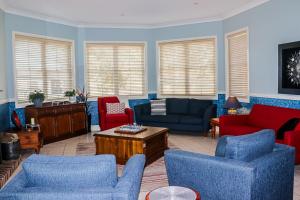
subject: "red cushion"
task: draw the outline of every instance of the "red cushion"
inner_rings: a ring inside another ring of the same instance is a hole
[[[229,125],[223,128],[222,136],[223,135],[232,135],[236,136],[239,135],[243,135],[256,132],[262,130],[262,128],[257,127],[253,126],[241,125]]]
[[[124,114],[107,114],[106,117],[106,122],[109,123],[113,123],[120,122],[129,123],[129,120],[128,115]]]
[[[286,122],[290,119],[296,117],[300,118],[300,110],[296,109],[292,109],[280,107],[255,104],[252,109],[249,118],[249,122],[248,120],[249,125],[254,125],[254,126],[266,128],[275,130],[276,131]]]

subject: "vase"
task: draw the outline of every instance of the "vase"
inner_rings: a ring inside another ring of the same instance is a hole
[[[74,103],[76,102],[76,96],[73,96],[69,97],[69,102]]]
[[[33,102],[36,108],[37,107],[42,107],[43,103],[44,102],[40,99],[34,99]]]

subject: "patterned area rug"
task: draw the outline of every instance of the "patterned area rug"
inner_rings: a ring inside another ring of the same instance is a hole
[[[164,160],[164,158],[162,157],[145,168],[144,173],[143,180],[142,178],[141,192],[147,192],[155,189],[159,187],[167,186],[168,184],[167,176],[166,171]],[[94,155],[96,151],[94,143],[78,143],[76,151],[76,155]],[[121,175],[122,173],[123,165],[118,165],[118,174]],[[169,148],[175,149],[179,149],[174,145],[169,143]]]

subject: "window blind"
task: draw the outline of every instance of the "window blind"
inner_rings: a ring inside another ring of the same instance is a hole
[[[119,43],[114,44],[92,43],[86,43],[87,83],[89,89],[90,95],[95,97],[100,96],[116,95],[125,96],[141,96],[145,94],[145,68],[144,53],[145,45],[142,43],[129,44],[129,43],[124,44]]]
[[[159,53],[160,57],[159,62],[159,91],[161,96],[215,96],[216,92],[216,42],[214,38],[209,38],[205,39],[189,40],[184,41],[164,42],[159,43]]]
[[[35,90],[40,90],[44,92],[46,101],[64,99],[64,92],[74,88],[72,58],[72,42],[70,42],[55,40],[16,34],[15,37],[14,49],[15,53],[16,93],[18,103],[27,103],[29,94]]]
[[[248,60],[248,31],[242,31],[237,33],[231,34],[227,36],[228,48],[228,96],[235,96],[242,99],[247,99],[249,95],[249,80],[248,75],[249,71]]]

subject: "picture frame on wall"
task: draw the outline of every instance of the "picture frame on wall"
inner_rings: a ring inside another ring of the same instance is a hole
[[[278,64],[278,93],[283,94],[289,94],[300,95],[300,41],[296,42],[288,43],[284,44],[280,44],[278,47],[278,59],[279,57]]]

